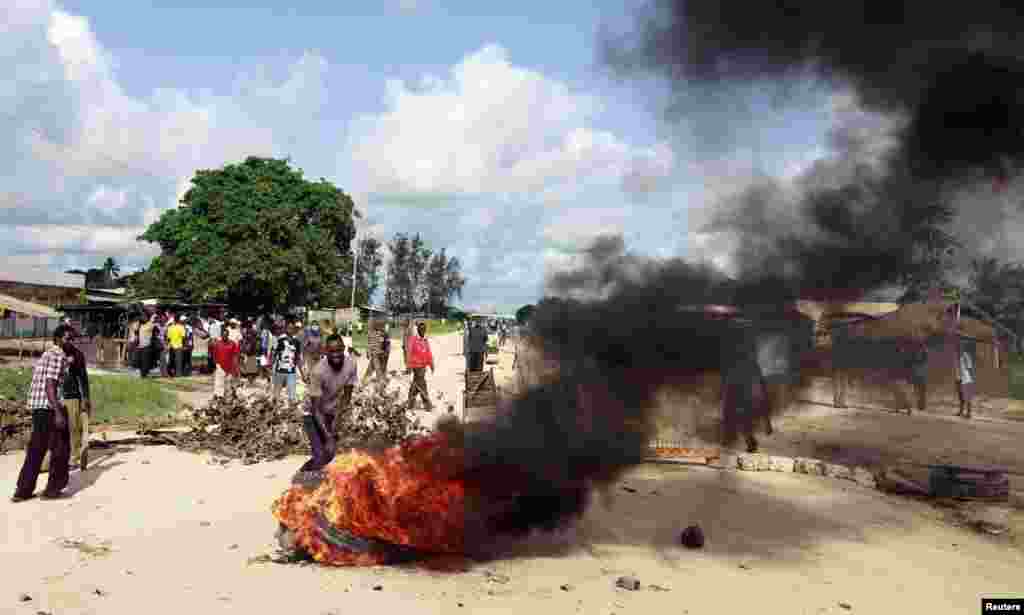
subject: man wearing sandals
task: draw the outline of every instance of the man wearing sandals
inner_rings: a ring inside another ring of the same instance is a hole
[[[60,498],[69,481],[69,467],[70,447],[67,409],[60,398],[63,384],[70,361],[63,347],[70,342],[74,331],[68,325],[59,325],[54,331],[52,344],[35,364],[28,397],[28,405],[32,412],[32,430],[27,453],[18,480],[12,502],[20,502],[33,497],[44,456],[49,450],[51,463],[46,489],[43,494],[44,499]]]

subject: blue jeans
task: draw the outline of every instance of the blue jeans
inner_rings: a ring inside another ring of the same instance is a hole
[[[297,373],[274,373],[272,381],[272,398],[276,400],[278,397],[282,386],[286,386],[289,401],[293,402],[297,400],[296,389]]]

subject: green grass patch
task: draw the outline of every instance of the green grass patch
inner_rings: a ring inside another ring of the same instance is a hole
[[[90,379],[90,389],[93,406],[93,414],[91,422],[95,424],[117,424],[134,423],[140,420],[157,417],[164,417],[177,411],[177,399],[173,392],[168,391],[158,382],[129,375],[123,376],[106,376],[92,375]],[[31,369],[0,369],[0,396],[6,399],[25,400],[31,380]]]
[[[1015,354],[1010,356],[1009,369],[1009,395],[1011,399],[1024,399],[1024,356]]]

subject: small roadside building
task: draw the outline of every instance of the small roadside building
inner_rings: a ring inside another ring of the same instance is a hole
[[[41,267],[4,264],[0,266],[0,293],[23,301],[55,308],[60,305],[65,305],[85,303],[85,279],[83,275],[57,272]]]

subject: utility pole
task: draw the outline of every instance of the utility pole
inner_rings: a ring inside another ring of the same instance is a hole
[[[351,317],[354,321],[355,315],[355,295],[357,279],[357,269],[359,254],[358,233],[356,233],[354,241],[353,256],[353,273],[351,299]]]

